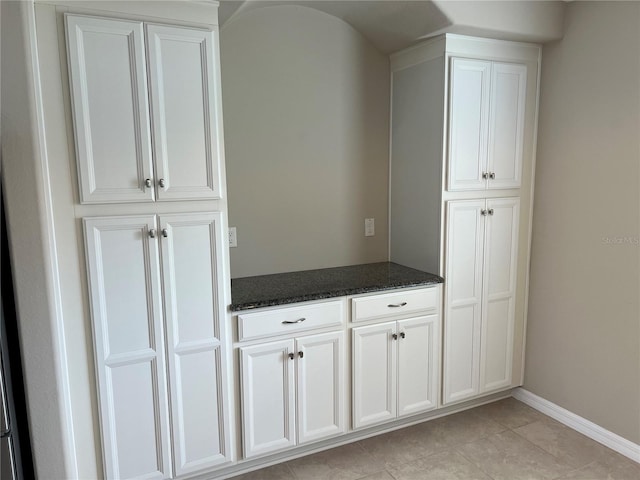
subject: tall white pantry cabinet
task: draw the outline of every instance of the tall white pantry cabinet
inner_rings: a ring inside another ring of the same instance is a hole
[[[68,14],[64,16],[78,178],[78,198],[87,213],[82,219],[84,232],[104,471],[106,478],[171,478],[209,471],[232,462],[232,454],[226,316],[228,278],[224,238],[226,208],[217,211],[223,192],[223,153],[218,36],[217,27],[170,25],[133,19]]]
[[[540,46],[448,34],[392,55],[392,110],[390,184],[390,260],[415,268],[440,272],[444,277],[442,405],[448,405],[522,385],[531,225]]]

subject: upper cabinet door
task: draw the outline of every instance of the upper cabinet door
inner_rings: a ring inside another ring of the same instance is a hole
[[[78,168],[80,201],[84,203],[129,202],[147,202],[154,200],[150,130],[149,126],[143,27],[141,22],[126,21],[66,15],[68,54]]]
[[[169,368],[175,474],[179,476],[199,471],[230,461],[229,411],[226,395],[228,369],[222,350],[222,329],[224,325],[224,302],[219,293],[223,282],[222,257],[222,235],[219,213],[160,215],[160,237],[167,333],[167,351]]]
[[[478,190],[485,189],[486,179],[482,175],[486,173],[487,157],[487,132],[489,117],[489,103],[491,62],[458,58],[453,58],[451,62],[451,76],[450,89],[448,187],[449,191]]]
[[[158,200],[219,199],[221,194],[219,165],[222,154],[222,137],[218,32],[166,26],[147,25],[147,35],[152,124],[154,136],[154,153],[156,164]]]
[[[85,220],[86,249],[97,377],[105,477],[123,479],[162,479],[171,477],[169,422],[166,387],[164,347],[158,242],[156,236],[155,216],[121,217],[90,218]]]
[[[487,185],[489,189],[519,188],[521,184],[522,168],[524,120],[526,92],[526,66],[519,64],[493,63],[491,79],[491,98],[487,172],[491,174]]]

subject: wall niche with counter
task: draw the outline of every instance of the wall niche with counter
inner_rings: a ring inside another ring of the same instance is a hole
[[[231,278],[376,262],[388,260],[388,165],[389,143],[389,58],[350,25],[335,16],[308,7],[286,5],[261,8],[244,13],[225,23],[221,31],[221,56],[227,178],[229,201],[229,225],[237,228],[238,246],[230,250]],[[375,218],[375,236],[364,237],[364,218]]]

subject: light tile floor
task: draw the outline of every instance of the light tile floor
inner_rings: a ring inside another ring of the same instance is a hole
[[[509,398],[491,404],[294,460],[236,477],[236,480],[482,480],[640,480],[640,465],[513,399]]]

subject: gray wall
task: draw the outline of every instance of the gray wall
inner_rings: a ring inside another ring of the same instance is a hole
[[[640,2],[573,2],[567,5],[564,40],[545,46],[543,55],[529,306],[525,388],[635,443],[640,443],[640,332],[639,283],[640,249],[639,243],[640,197]]]
[[[237,277],[382,261],[388,259],[389,60],[345,22],[319,11],[299,6],[265,7],[240,15],[225,25],[221,33],[221,47],[227,176],[230,226],[237,227],[238,247],[231,249],[231,275]],[[376,236],[364,238],[364,218],[375,217]]]

